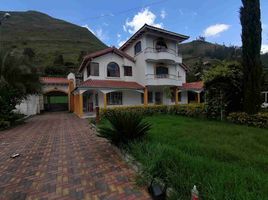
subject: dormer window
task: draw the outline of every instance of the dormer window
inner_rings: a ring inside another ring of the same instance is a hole
[[[118,64],[114,62],[110,62],[107,66],[107,77],[120,77],[120,69]]]
[[[158,41],[156,43],[156,47],[155,47],[157,51],[162,52],[163,51],[167,51],[167,46],[165,41],[163,40],[165,39],[160,38],[162,39],[158,39]]]
[[[134,53],[135,55],[139,53],[139,51],[140,53],[142,49],[141,46],[141,42],[140,41],[136,43],[134,47]]]

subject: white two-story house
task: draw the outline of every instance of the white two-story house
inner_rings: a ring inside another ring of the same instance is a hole
[[[182,62],[182,57],[178,44],[190,37],[144,24],[146,25],[141,28],[127,41],[118,49],[114,47],[110,47],[106,49],[92,53],[84,57],[84,59],[78,71],[82,74],[82,81],[78,84],[74,76],[70,74],[68,78],[70,81],[70,100],[69,102],[71,110],[75,112],[78,116],[83,116],[87,113],[94,113],[96,107],[106,108],[114,106],[130,106],[139,105],[162,104],[170,105],[182,103],[188,103],[187,96],[187,92],[180,89],[186,81],[186,67]]]

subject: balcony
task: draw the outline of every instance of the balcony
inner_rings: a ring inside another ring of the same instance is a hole
[[[151,62],[160,62],[170,64],[182,63],[182,56],[177,53],[176,52],[175,50],[166,48],[158,49],[147,47],[144,51],[144,56],[146,61]]]
[[[146,80],[147,84],[145,85],[156,86],[182,86],[182,80],[180,76],[178,76],[171,74],[146,74]]]

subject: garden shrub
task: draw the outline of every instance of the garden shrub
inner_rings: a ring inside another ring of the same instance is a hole
[[[192,117],[205,117],[206,113],[204,104],[183,104],[179,105],[171,105],[169,106],[165,105],[135,106],[128,106],[116,107],[105,109],[101,109],[100,114],[101,117],[106,117],[104,116],[109,115],[110,112],[119,111],[134,112],[144,116],[150,116],[154,114],[171,114],[187,116]]]
[[[228,121],[238,124],[246,125],[251,126],[262,128],[268,128],[268,113],[259,113],[254,115],[250,115],[246,113],[242,112],[239,112],[235,113],[230,113],[228,117],[227,118]]]
[[[10,122],[3,119],[0,119],[0,130],[3,130],[10,127]]]
[[[123,111],[113,110],[106,114],[105,118],[106,118],[109,123],[109,124],[100,125],[98,128],[98,135],[99,137],[103,137],[107,139],[113,144],[117,146],[121,147],[124,145],[128,145],[130,141],[131,142],[138,140],[145,136],[148,132],[150,130],[151,126],[148,122],[144,121],[144,120],[141,114],[135,112]]]

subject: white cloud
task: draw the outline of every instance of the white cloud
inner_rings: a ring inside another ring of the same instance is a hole
[[[117,36],[117,38],[121,39],[119,38],[121,38],[121,34],[118,33]]]
[[[86,24],[81,27],[87,28],[90,32],[92,32],[94,34],[96,33]]]
[[[179,9],[179,11],[180,15],[184,15],[183,11],[181,10],[183,9]]]
[[[261,51],[263,54],[268,53],[268,44],[262,44]]]
[[[204,36],[207,37],[219,36],[219,34],[223,32],[228,30],[230,27],[230,25],[224,24],[214,24],[216,25],[212,25],[208,27],[204,30]]]
[[[167,14],[165,10],[161,10],[160,17],[163,19],[165,19],[167,15]]]
[[[262,29],[265,30],[268,28],[268,25],[263,23],[262,24]]]
[[[122,40],[118,42],[118,46],[120,47],[128,40]]]
[[[156,23],[156,15],[152,12],[148,9],[150,8],[147,8],[143,9],[134,16],[132,20],[129,21],[127,18],[125,25],[123,26],[124,30],[126,30],[131,34],[132,34],[138,30],[146,23],[149,25],[156,26],[154,27],[162,28],[163,26],[163,24],[161,23]]]
[[[95,34],[100,40],[104,41],[108,39],[108,36],[104,33],[102,28],[98,28],[100,29],[97,29]]]

